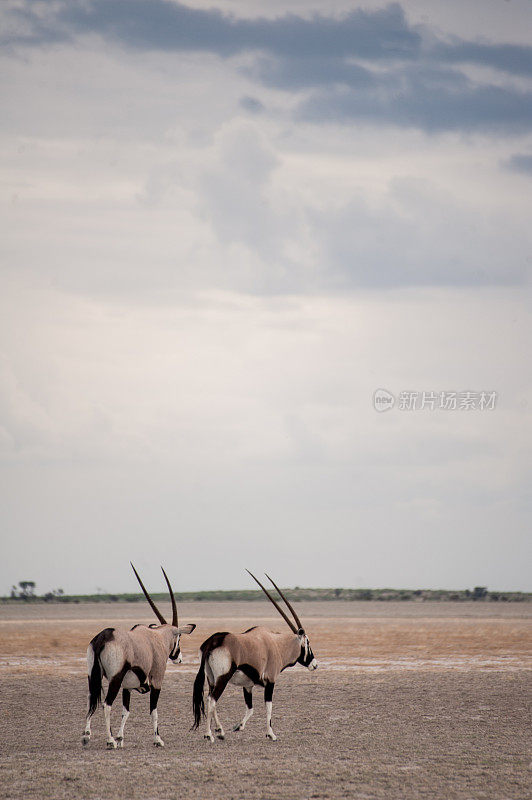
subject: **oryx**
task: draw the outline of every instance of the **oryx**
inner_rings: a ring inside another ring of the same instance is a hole
[[[111,628],[104,629],[93,638],[89,645],[87,653],[88,681],[89,685],[88,708],[84,733],[82,740],[84,745],[88,744],[91,734],[90,728],[91,718],[102,698],[102,675],[109,681],[103,706],[107,736],[107,747],[111,749],[123,746],[124,729],[129,713],[131,688],[142,694],[150,692],[150,713],[153,725],[155,746],[161,747],[165,744],[159,735],[157,706],[168,659],[181,663],[180,638],[181,634],[191,634],[196,624],[189,624],[179,627],[176,602],[169,580],[163,568],[161,568],[169,590],[172,606],[172,623],[168,624],[151,599],[132,563],[131,565],[147,600],[161,624],[135,625],[128,631]],[[123,706],[121,723],[116,739],[112,735],[110,722],[112,705],[122,686]]]
[[[211,720],[214,715],[215,731],[219,739],[225,739],[225,734],[217,713],[216,704],[229,682],[243,687],[244,699],[247,707],[242,721],[234,727],[234,731],[242,731],[253,713],[252,690],[256,684],[264,688],[267,724],[266,737],[272,740],[277,740],[271,726],[273,692],[275,683],[280,673],[285,669],[299,663],[313,671],[318,665],[310,646],[308,638],[294,609],[271,578],[266,576],[275,588],[293,616],[296,626],[290,619],[258,579],[247,570],[251,576],[258,584],[290,627],[292,633],[277,633],[260,626],[253,627],[240,634],[225,632],[215,633],[201,645],[201,664],[194,683],[193,696],[194,728],[198,727],[205,713],[203,697],[205,674],[209,685],[207,704],[205,738],[213,742],[214,738],[211,729]]]

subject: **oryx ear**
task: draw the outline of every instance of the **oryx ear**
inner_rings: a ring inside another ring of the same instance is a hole
[[[194,624],[188,624],[178,628],[178,634],[191,634],[197,626]]]

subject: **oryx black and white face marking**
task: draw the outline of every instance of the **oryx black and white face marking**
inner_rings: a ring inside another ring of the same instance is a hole
[[[181,634],[176,632],[176,638],[171,652],[169,655],[170,660],[175,661],[178,663],[182,663],[182,657],[180,649],[180,638]]]
[[[300,657],[296,660],[311,671],[315,670],[317,668],[318,664],[312,651],[308,637],[304,632],[298,630],[301,640],[301,650]]]

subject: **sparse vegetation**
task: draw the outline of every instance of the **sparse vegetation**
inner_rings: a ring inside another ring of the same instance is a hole
[[[490,592],[487,587],[477,586],[473,590],[467,589],[457,591],[422,589],[413,590],[397,589],[307,588],[297,587],[285,590],[288,598],[297,601],[367,601],[376,600],[384,602],[391,601],[424,602],[452,601],[457,602],[471,601],[482,602],[532,602],[532,593],[516,592]],[[20,581],[17,587],[13,586],[10,597],[0,597],[1,603],[20,602],[48,602],[71,603],[96,602],[140,602],[144,600],[143,594],[132,593],[112,594],[103,592],[87,595],[66,595],[62,589],[56,589],[41,596],[35,594],[35,583],[31,581]],[[214,590],[210,591],[174,593],[178,602],[195,601],[239,601],[244,602],[262,599],[262,592],[253,590]],[[163,602],[168,599],[167,593],[152,594],[154,600]]]
[[[18,586],[13,585],[11,591],[11,599],[25,600],[26,601],[35,598],[34,590],[35,592],[36,583],[33,581],[22,580],[24,581],[19,581]]]

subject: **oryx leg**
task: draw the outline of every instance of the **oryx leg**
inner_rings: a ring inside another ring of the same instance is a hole
[[[211,730],[211,721],[214,714],[216,723],[220,730],[219,738],[224,739],[225,735],[221,726],[216,710],[216,704],[226,687],[236,668],[232,667],[230,671],[224,675],[218,677],[213,688],[209,692],[206,703],[206,731],[204,738],[214,743],[214,737]]]
[[[124,668],[110,680],[107,693],[103,705],[103,706],[107,737],[107,749],[116,749],[117,743],[112,734],[111,729],[111,711],[112,705],[118,693],[124,677],[128,668]]]
[[[164,747],[164,743],[159,735],[158,724],[158,716],[157,705],[160,693],[161,690],[152,686],[150,693],[150,715],[152,719],[154,736],[154,745],[157,747]]]
[[[274,741],[277,739],[277,738],[273,731],[271,726],[272,708],[272,702],[274,687],[274,683],[266,683],[264,696],[265,698],[266,715],[267,727],[266,737]]]
[[[125,725],[130,713],[130,700],[131,694],[129,689],[123,689],[122,694],[123,703],[121,723],[116,739],[118,747],[123,747],[124,731]]]
[[[91,735],[91,720],[92,714],[90,714],[90,692],[89,690],[88,699],[87,713],[84,732],[82,737],[82,741],[83,745],[87,745],[89,743]],[[89,682],[90,684],[90,677]]]
[[[216,707],[214,707],[213,712],[214,721],[215,725],[215,729],[214,730],[217,735],[217,738],[224,740],[225,738],[225,733],[221,722],[218,716]]]
[[[246,704],[246,711],[243,718],[241,722],[234,727],[233,731],[239,731],[244,730],[247,722],[253,714],[253,710],[252,689],[250,690],[243,688],[244,699]]]

